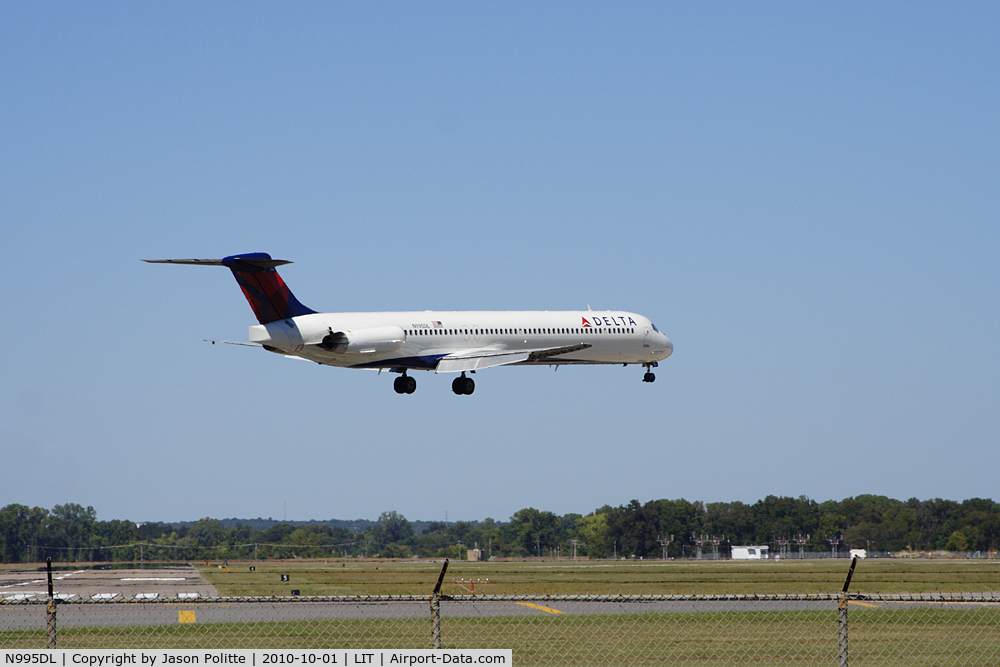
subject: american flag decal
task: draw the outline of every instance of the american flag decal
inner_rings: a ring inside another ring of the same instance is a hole
[[[432,321],[432,323],[431,323],[433,328],[442,328],[443,324],[439,321]]]

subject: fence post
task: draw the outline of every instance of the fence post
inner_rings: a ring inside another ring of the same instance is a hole
[[[440,575],[431,597],[432,627],[432,646],[435,650],[441,648],[440,604],[440,591],[449,561],[445,559]]]
[[[839,650],[838,648],[839,664],[840,667],[849,667],[849,647],[848,624],[848,592],[851,581],[857,562],[857,557],[855,556],[852,561],[843,589],[838,608]]]
[[[431,605],[432,615],[432,647],[435,649],[441,649],[441,643],[440,610],[440,603],[437,594],[433,594]]]
[[[839,606],[838,620],[839,630],[839,647],[838,654],[840,667],[849,667],[849,650],[848,627],[848,613],[846,595],[841,600]]]
[[[46,606],[47,626],[47,648],[52,649],[57,649],[57,622],[56,605],[54,597],[52,573],[52,565],[51,558],[47,558],[48,597]]]

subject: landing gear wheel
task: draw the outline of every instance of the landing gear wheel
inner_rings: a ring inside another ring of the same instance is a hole
[[[393,386],[396,393],[399,394],[413,394],[416,388],[416,381],[415,379],[404,374],[394,380]]]
[[[651,383],[655,381],[655,376],[652,372],[648,372],[644,374],[643,382]]]
[[[455,379],[452,384],[452,391],[457,395],[470,395],[474,392],[475,384],[471,378],[466,377],[463,372],[463,375]]]

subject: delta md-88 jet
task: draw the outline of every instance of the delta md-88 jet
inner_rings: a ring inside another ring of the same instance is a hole
[[[472,394],[476,384],[466,373],[495,366],[514,365],[635,364],[646,368],[643,382],[654,382],[653,368],[673,353],[673,344],[648,318],[634,313],[615,311],[446,311],[346,313],[319,313],[305,306],[295,298],[275,269],[289,261],[272,259],[267,253],[251,253],[216,259],[173,259],[144,261],[158,263],[222,266],[230,268],[260,323],[249,328],[249,343],[275,353],[339,367],[385,370],[400,374],[393,383],[397,394],[413,394],[417,383],[408,371],[420,370],[460,374],[451,385],[455,394]]]

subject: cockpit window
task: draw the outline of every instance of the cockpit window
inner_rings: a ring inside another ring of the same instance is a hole
[[[655,331],[658,333],[660,333],[659,329],[657,328],[655,324],[651,322],[651,325],[654,331]]]

